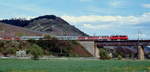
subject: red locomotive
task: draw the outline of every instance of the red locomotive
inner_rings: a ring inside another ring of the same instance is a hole
[[[121,36],[111,36],[110,39],[113,40],[128,40],[128,36],[123,36],[119,35]]]

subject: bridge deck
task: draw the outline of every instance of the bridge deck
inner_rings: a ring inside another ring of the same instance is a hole
[[[145,46],[150,46],[150,40],[132,40],[118,41],[97,41],[99,40],[95,41],[95,43],[99,46],[138,46],[136,45]]]

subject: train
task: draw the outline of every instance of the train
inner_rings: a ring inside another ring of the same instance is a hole
[[[95,40],[108,41],[113,41],[120,40],[118,41],[124,40],[128,40],[128,36],[124,35],[117,35],[113,36],[55,36],[55,38],[57,38],[59,40]],[[20,37],[0,37],[0,40],[28,40],[32,39],[35,40],[39,40],[44,38],[44,36],[22,36]]]
[[[57,39],[62,40],[95,40],[108,41],[114,41],[118,40],[119,41],[124,40],[128,40],[128,36],[124,35],[116,35],[114,36],[56,36]]]

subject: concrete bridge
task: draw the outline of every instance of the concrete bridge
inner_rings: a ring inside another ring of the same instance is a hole
[[[119,41],[101,41],[97,40],[93,41],[87,41],[81,40],[83,41],[79,41],[80,44],[85,47],[86,50],[90,52],[93,56],[97,57],[101,57],[99,55],[99,51],[98,46],[137,46],[138,53],[138,57],[140,60],[144,60],[144,48],[142,47],[146,46],[150,46],[150,40],[133,40]]]

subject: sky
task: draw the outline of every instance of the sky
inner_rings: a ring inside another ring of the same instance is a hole
[[[128,35],[129,37],[129,39],[137,39],[138,37],[138,31],[140,35],[140,39],[150,39],[150,0],[0,0],[0,19],[18,18],[20,17],[29,19],[32,18],[44,15],[55,15],[62,18],[72,25],[73,25],[78,28],[82,31],[90,35],[95,35],[99,36],[108,35]]]

